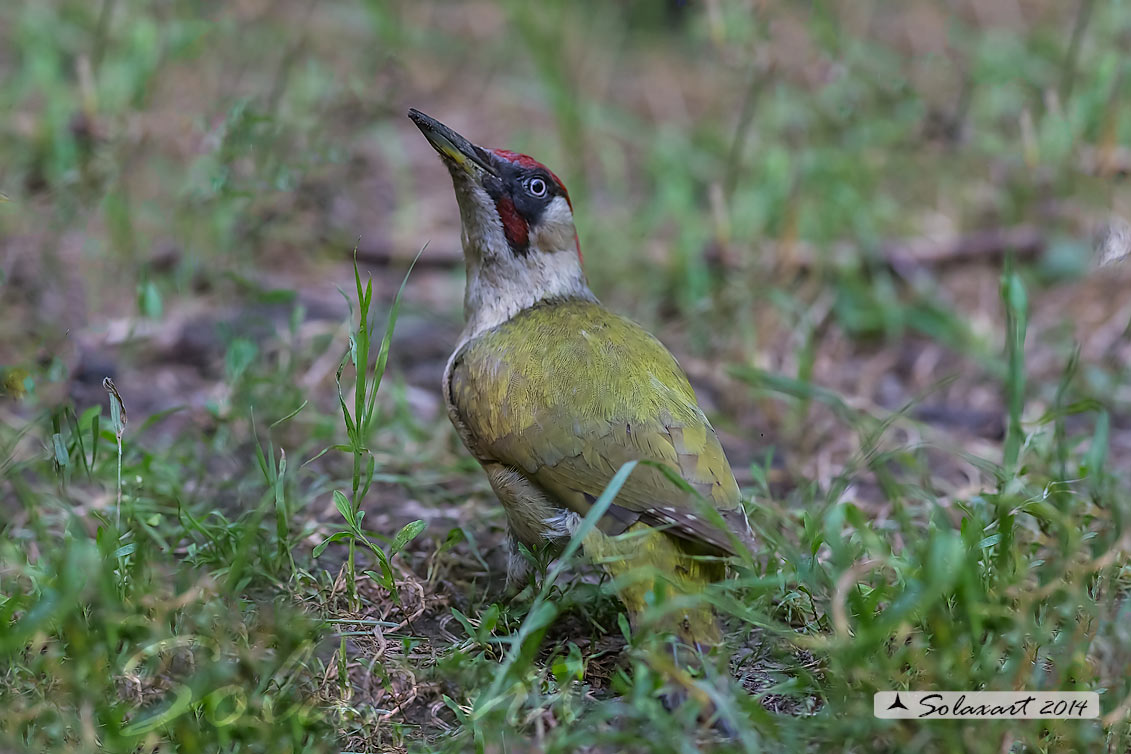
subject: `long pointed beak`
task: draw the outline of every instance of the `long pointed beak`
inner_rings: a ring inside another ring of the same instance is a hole
[[[447,160],[461,167],[470,174],[476,174],[476,167],[494,176],[498,176],[497,170],[490,164],[484,150],[478,147],[456,132],[433,118],[411,107],[407,115],[417,126],[437,152]]]

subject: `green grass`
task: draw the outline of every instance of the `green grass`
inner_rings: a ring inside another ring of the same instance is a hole
[[[1096,223],[1131,208],[1119,150],[1131,142],[1126,2],[1018,3],[861,5],[709,3],[231,3],[52,0],[0,8],[0,489],[0,750],[84,752],[687,751],[1131,752],[1131,401],[1125,264],[1093,271],[1089,239]],[[717,425],[744,490],[761,549],[705,595],[728,625],[728,650],[690,671],[732,736],[699,724],[697,703],[666,712],[649,626],[669,600],[631,630],[609,588],[574,547],[555,563],[536,552],[532,587],[514,600],[503,593],[502,511],[450,428],[435,384],[459,326],[461,285],[455,206],[445,174],[403,115],[409,105],[423,108],[477,141],[534,153],[570,185],[590,282],[606,304],[643,322],[678,354]],[[883,689],[1098,690],[1102,721],[890,722],[872,718],[872,693]],[[1042,249],[1002,248],[908,264],[915,243],[992,228],[1037,229]]]

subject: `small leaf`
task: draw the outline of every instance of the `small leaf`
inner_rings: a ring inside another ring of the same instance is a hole
[[[69,456],[63,436],[59,433],[53,433],[52,440],[55,463],[60,467],[67,467],[69,460]]]
[[[226,371],[229,382],[236,382],[247,370],[253,364],[259,353],[259,347],[252,341],[245,338],[235,338],[229,345],[226,353],[225,362]]]
[[[120,558],[134,553],[137,548],[137,543],[129,543],[115,550],[112,554],[112,558]]]
[[[1108,453],[1110,430],[1110,414],[1106,411],[1101,411],[1098,415],[1095,426],[1092,441],[1085,456],[1087,469],[1087,474],[1097,480],[1103,470]]]
[[[493,603],[480,618],[479,636],[481,640],[486,640],[494,630],[498,622],[500,615],[500,609],[498,603]]]
[[[467,616],[456,608],[450,608],[452,614],[461,625],[466,633],[468,637],[476,637],[477,631],[475,627]]]
[[[288,421],[293,418],[307,406],[309,401],[304,400],[299,406],[289,413],[268,426],[272,429]]]
[[[99,412],[93,415],[91,421],[91,456],[90,465],[93,466],[97,460],[98,444],[98,439],[100,435],[100,420],[101,416],[99,407]],[[84,412],[84,417],[87,415]]]
[[[371,570],[367,570],[363,573],[376,583],[388,591],[393,592],[395,585],[391,573],[382,569],[382,574]]]
[[[337,369],[335,378],[339,402],[348,435],[354,445],[360,445],[361,441],[357,437],[355,424],[350,414],[349,410],[345,401],[342,389],[341,380],[344,369],[349,353],[347,352],[342,358]],[[350,446],[347,452],[353,452],[354,448]]]
[[[436,553],[438,555],[451,549],[468,538],[461,527],[453,527],[447,534],[444,540],[441,544]]]
[[[336,507],[339,512],[351,526],[356,524],[355,516],[351,505],[345,494],[338,490],[333,490],[333,500]]]
[[[390,559],[398,553],[410,542],[426,529],[427,525],[423,520],[417,520],[405,525],[396,535],[392,543],[388,555]]]
[[[332,450],[343,452],[352,453],[353,451],[352,447],[342,444],[336,444],[324,448],[312,457],[303,463],[302,466],[308,465]]]
[[[94,405],[85,410],[79,417],[78,422],[80,429],[85,427],[92,426],[96,416],[100,415],[102,410],[101,405]]]
[[[928,554],[926,574],[929,581],[941,592],[947,590],[953,585],[966,561],[966,549],[959,535],[953,531],[941,532],[931,541]]]
[[[1011,309],[1016,312],[1023,312],[1027,311],[1027,294],[1023,283],[1019,275],[1015,274],[1011,274],[1006,278],[1005,285],[1004,298]]]
[[[350,532],[343,531],[339,531],[328,537],[313,548],[312,554],[312,558],[318,558],[330,544],[350,538],[352,536]]]
[[[997,544],[1001,541],[1002,537],[1001,533],[996,533],[982,539],[977,543],[976,548],[981,549],[991,547]]]
[[[558,608],[556,604],[551,602],[543,602],[536,605],[527,616],[524,622],[523,629],[529,635],[535,635],[540,631],[550,625],[558,614]]]
[[[254,448],[257,462],[263,475],[269,484],[274,482],[275,469],[271,466],[268,463],[257,434],[254,421],[254,414],[252,414],[252,425],[253,437],[255,441]]]
[[[444,703],[455,715],[458,721],[461,725],[467,722],[469,716],[459,707],[455,701],[451,699],[448,695],[444,694],[442,697]]]
[[[624,613],[622,612],[617,614],[617,620],[618,626],[627,644],[631,644],[631,629],[628,621]]]
[[[160,292],[155,283],[149,280],[139,283],[138,296],[138,306],[139,310],[144,317],[155,319],[160,319],[163,313],[163,302]]]
[[[114,383],[111,378],[107,377],[103,379],[103,386],[110,396],[111,425],[118,440],[122,439],[128,419],[123,401]]]

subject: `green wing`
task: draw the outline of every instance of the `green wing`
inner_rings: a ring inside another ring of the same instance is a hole
[[[670,353],[645,330],[591,302],[569,301],[537,306],[467,344],[456,356],[450,374],[450,398],[481,460],[498,462],[518,470],[560,504],[583,515],[620,467],[629,460],[657,461],[675,471],[720,512],[734,535],[749,541],[737,484],[714,431],[698,405],[687,379]],[[732,538],[697,515],[698,503],[655,467],[640,466],[631,474],[601,528],[616,534],[636,522],[670,526],[672,533],[733,553]]]

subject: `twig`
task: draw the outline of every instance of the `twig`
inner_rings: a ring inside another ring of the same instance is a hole
[[[1094,4],[1094,0],[1080,0],[1076,15],[1071,37],[1062,68],[1062,83],[1060,89],[1060,98],[1062,102],[1067,102],[1073,88],[1077,61],[1084,32],[1091,17]]]
[[[97,71],[104,53],[109,21],[114,11],[115,0],[103,0],[96,25],[91,55],[92,70]]]
[[[758,101],[766,83],[772,78],[764,66],[755,63],[752,67],[749,83],[744,93],[739,120],[736,126],[728,156],[727,171],[724,180],[725,193],[728,199],[733,195],[740,172],[741,157]]]
[[[298,37],[282,54],[266,99],[266,108],[268,112],[274,113],[289,81],[290,75],[294,65],[301,57],[307,45],[311,18],[319,0],[311,0],[306,7],[306,12],[301,27],[304,31]]]
[[[356,247],[356,258],[359,262],[379,267],[402,266],[412,259],[398,252],[397,247],[390,243],[381,241],[368,243],[363,240]],[[462,265],[464,260],[462,252],[459,248],[449,246],[429,247],[428,255],[422,255],[416,262],[416,267],[445,269]]]
[[[127,416],[123,401],[114,383],[110,377],[105,377],[102,384],[109,395],[110,402],[111,422],[117,441],[117,504],[116,525],[120,530],[122,491],[122,467],[123,445],[122,440],[127,422]]]
[[[918,238],[888,242],[881,245],[881,255],[886,262],[896,268],[909,265],[940,264],[996,257],[1012,252],[1021,255],[1037,254],[1045,248],[1044,232],[1034,226],[1022,225],[1012,227],[981,230],[947,239]]]
[[[879,259],[902,275],[913,267],[930,265],[937,266],[998,259],[1011,252],[1020,257],[1031,257],[1043,251],[1046,245],[1044,232],[1033,226],[1021,225],[1012,227],[981,230],[946,238],[914,238],[890,240],[879,244]],[[820,264],[821,256],[815,245],[801,241],[792,241],[791,264],[803,270],[810,270]],[[832,243],[827,247],[835,252],[830,261],[835,264],[837,259],[857,259],[858,246],[849,242]],[[717,258],[712,260],[725,266],[725,260]],[[766,251],[771,257],[774,251],[770,249]]]

